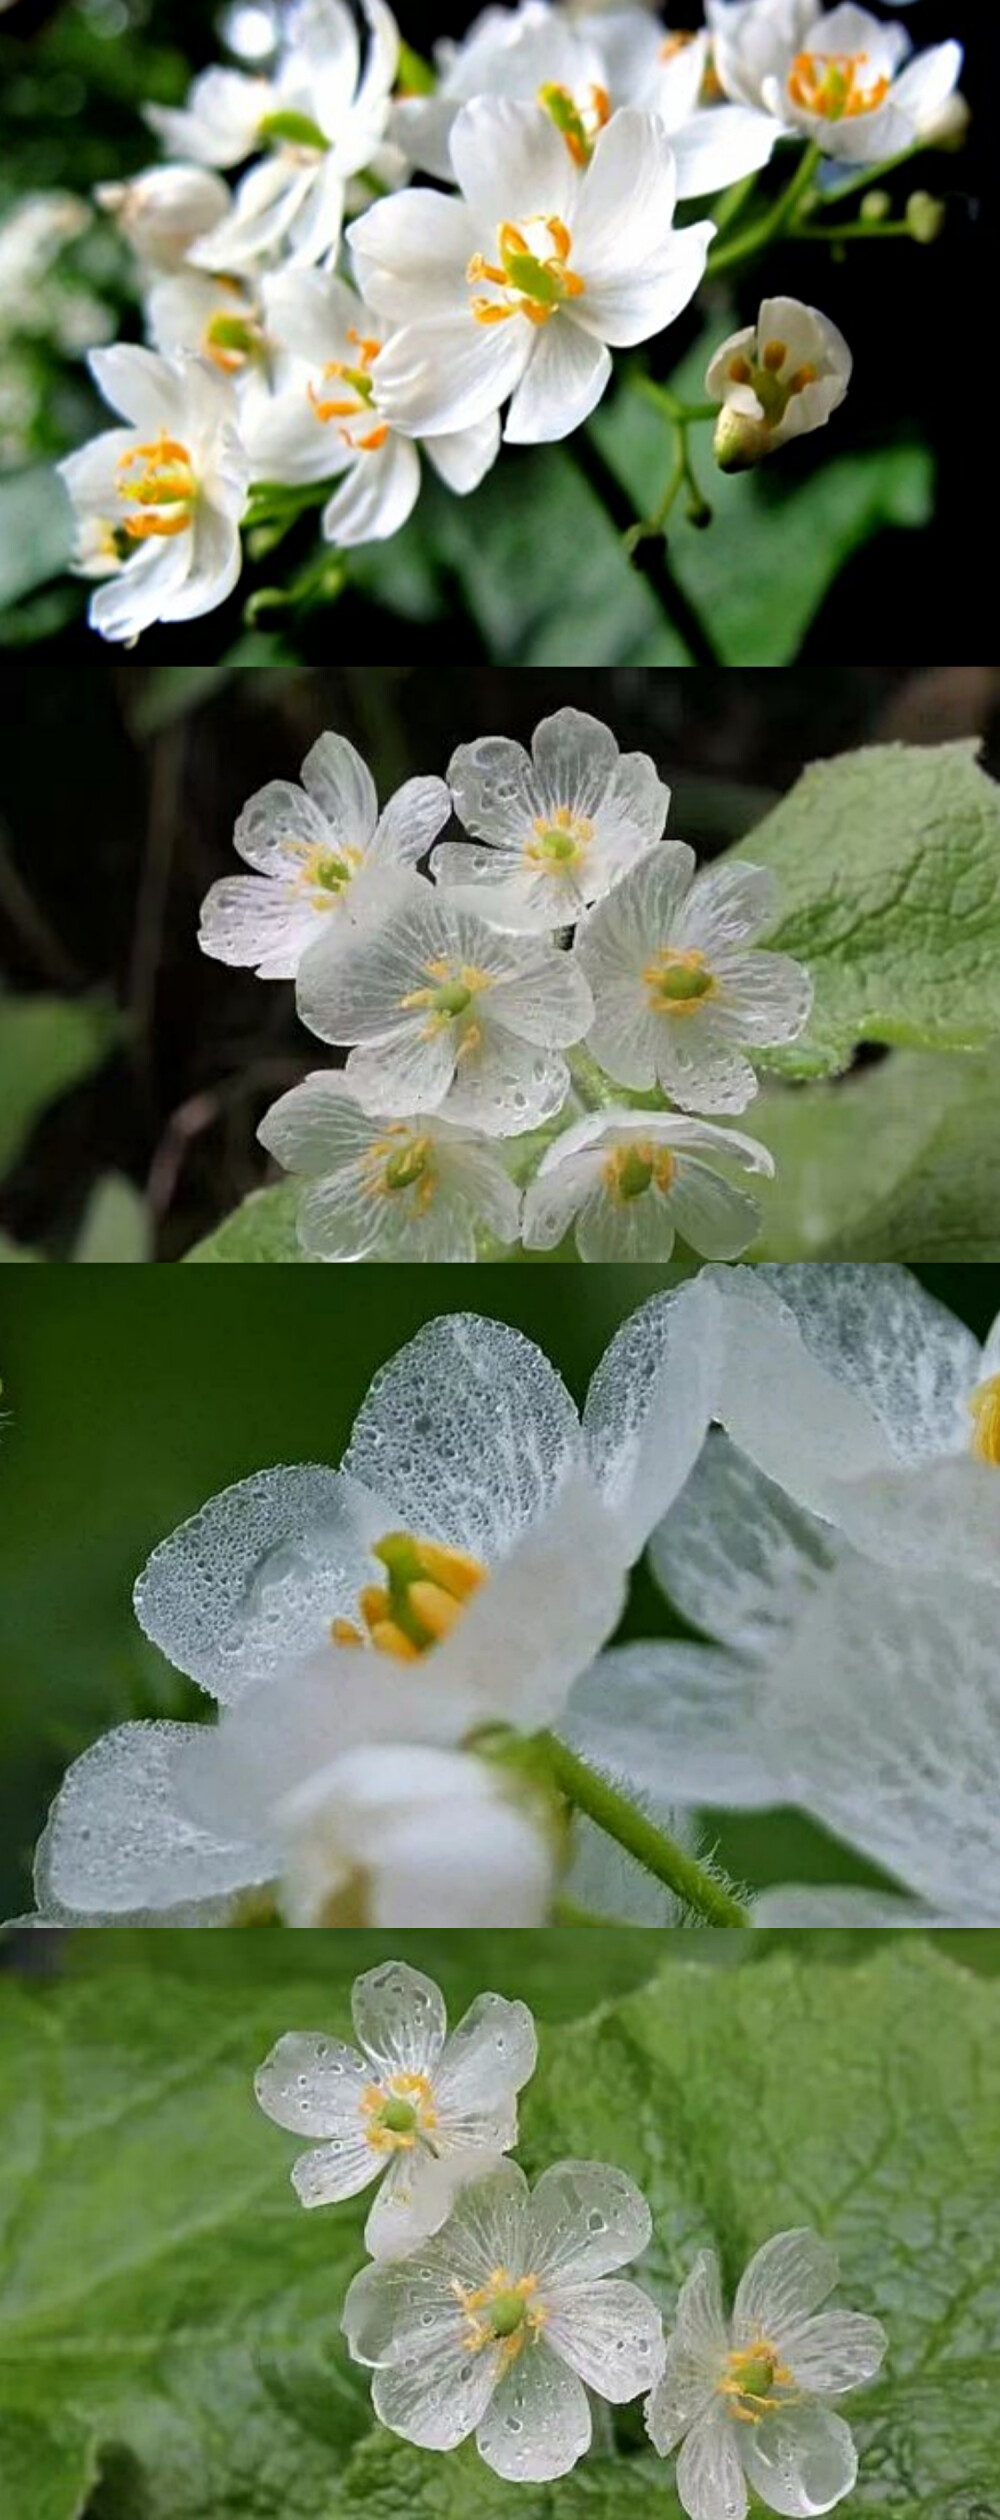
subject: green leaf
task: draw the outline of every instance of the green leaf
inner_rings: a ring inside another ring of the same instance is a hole
[[[273,1262],[304,1262],[309,1258],[299,1247],[295,1226],[302,1185],[290,1181],[250,1194],[219,1227],[184,1256],[187,1262],[222,1263]]]
[[[774,868],[781,881],[781,919],[767,941],[807,963],[816,985],[815,1007],[801,1041],[767,1062],[787,1074],[822,1075],[843,1069],[863,1042],[921,1048],[982,1049],[1000,1032],[1000,790],[978,766],[975,741],[931,747],[885,746],[866,748],[808,768],[785,799],[731,855]]]
[[[152,1239],[149,1213],[142,1195],[129,1180],[112,1172],[100,1179],[91,1192],[72,1254],[74,1262],[123,1263],[148,1262],[152,1257]]]
[[[452,574],[493,661],[530,665],[690,664],[688,649],[665,619],[648,587],[630,566],[617,531],[566,451],[552,447],[533,451],[506,449],[503,462],[470,498],[449,498],[435,490],[427,503],[427,529],[440,562]]]
[[[994,1261],[1000,1258],[1000,1172],[993,1153],[1000,1138],[1000,1057],[946,1059],[928,1053],[902,1052],[841,1082],[771,1089],[755,1108],[751,1125],[777,1158],[777,1179],[759,1190],[765,1226],[752,1258],[859,1259]]]
[[[41,465],[10,475],[0,483],[0,611],[11,606],[59,574],[68,566],[72,540],[72,520],[69,500],[49,465]]]
[[[0,996],[0,1178],[17,1162],[35,1122],[50,1104],[98,1069],[120,1036],[120,1020],[103,1002],[42,995],[30,997]]]

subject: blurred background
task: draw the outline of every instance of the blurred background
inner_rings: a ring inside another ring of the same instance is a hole
[[[211,1702],[171,1671],[132,1620],[130,1590],[150,1549],[213,1492],[257,1469],[284,1461],[338,1461],[373,1372],[436,1313],[465,1309],[513,1323],[544,1348],[581,1404],[591,1375],[620,1321],[672,1276],[670,1269],[359,1269],[286,1280],[269,1270],[136,1272],[27,1269],[3,1279],[0,1295],[0,1372],[8,1418],[0,1438],[0,1917],[30,1907],[30,1858],[48,1806],[69,1761],[111,1725],[136,1716],[208,1717]],[[878,1878],[795,1813],[708,1818],[708,1838],[733,1876],[758,1889],[777,1881],[871,1881]],[[920,1268],[924,1283],[982,1335],[1000,1306],[1000,1267]],[[634,1577],[621,1635],[652,1636],[684,1632],[642,1568]]]
[[[150,632],[143,655],[237,660],[402,654],[418,634],[423,655],[452,655],[457,627],[465,656],[540,663],[701,662],[682,600],[695,604],[725,664],[836,660],[864,644],[884,655],[930,646],[935,622],[963,616],[969,531],[994,503],[990,451],[980,455],[974,379],[957,391],[966,342],[980,324],[986,286],[982,207],[986,177],[989,15],[975,0],[913,0],[905,15],[919,46],[957,35],[967,47],[963,92],[982,113],[960,153],[933,152],[900,179],[946,202],[946,232],[932,247],[876,239],[841,249],[785,248],[781,288],[819,304],[844,328],[855,355],[856,385],[833,430],[808,439],[749,480],[711,483],[721,522],[713,535],[678,529],[673,569],[681,594],[668,623],[646,584],[625,566],[614,529],[562,449],[511,449],[472,503],[427,492],[416,520],[393,543],[352,555],[346,592],[294,621],[267,594],[313,551],[313,524],[295,530],[274,564],[251,569],[226,607],[178,633]],[[143,102],[179,102],[193,73],[219,57],[248,69],[267,64],[282,0],[0,0],[0,475],[0,644],[91,657],[96,645],[84,622],[86,590],[63,576],[69,515],[47,465],[108,419],[82,364],[91,344],[139,331],[133,273],[110,225],[87,210],[94,183],[137,171],[157,155],[140,115]],[[398,12],[406,39],[427,54],[438,36],[463,34],[476,10],[451,0],[406,0]],[[760,274],[754,270],[711,306],[711,341],[756,315]],[[705,309],[682,318],[656,356],[665,374],[699,341]],[[673,27],[700,23],[698,0],[670,0]],[[654,433],[648,508],[669,468]],[[573,552],[574,601],[550,557]]]
[[[275,1097],[328,1056],[297,1023],[292,989],[207,960],[197,948],[198,908],[212,880],[237,869],[231,830],[244,801],[270,778],[296,778],[303,755],[323,727],[340,728],[370,760],[383,798],[414,771],[444,773],[454,744],[489,731],[528,739],[538,718],[568,701],[606,718],[624,747],[651,751],[674,790],[668,829],[707,857],[751,830],[808,760],[871,740],[933,741],[977,733],[987,738],[987,764],[1000,769],[1000,670],[986,667],[849,667],[763,671],[518,672],[484,668],[297,669],[161,668],[103,662],[42,672],[25,659],[0,668],[5,734],[0,770],[0,1259],[178,1260],[267,1176],[255,1126]]]

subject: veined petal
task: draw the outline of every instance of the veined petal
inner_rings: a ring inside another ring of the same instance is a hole
[[[447,2017],[443,1996],[433,1981],[403,1962],[387,1962],[356,1979],[352,1994],[352,2013],[357,2040],[380,2076],[397,2072],[432,2074],[446,2037]]]
[[[675,941],[685,947],[697,947],[711,957],[741,944],[774,923],[779,909],[779,887],[772,868],[722,863],[699,873],[679,911],[674,928]]]
[[[259,876],[225,878],[212,885],[202,905],[198,941],[203,953],[228,965],[254,967],[261,978],[293,978],[302,954],[315,935],[316,912],[307,901],[296,902],[282,886]]]
[[[298,1465],[258,1473],[212,1498],[153,1552],[136,1586],[133,1600],[141,1628],[173,1663],[223,1703],[233,1702],[245,1689],[279,1680],[296,1659],[323,1641],[333,1616],[354,1606],[360,1587],[370,1579],[370,1560],[356,1499],[336,1472],[321,1466]]]
[[[602,1492],[639,1550],[681,1490],[701,1450],[708,1424],[718,1413],[718,1391],[724,1351],[724,1325],[713,1283],[702,1274],[688,1285],[645,1306],[627,1320],[611,1342],[591,1383],[583,1419],[587,1454]]]
[[[129,1723],[103,1737],[73,1763],[54,1802],[36,1859],[36,1889],[42,1908],[54,1904],[80,1913],[162,1909],[268,1882],[275,1873],[274,1849],[261,1840],[233,1839],[190,1821],[175,1788],[175,1762],[181,1749],[195,1751],[207,1741],[204,1727],[171,1723]]]
[[[722,995],[711,1004],[711,1022],[723,1038],[764,1047],[797,1038],[808,1019],[813,1000],[813,985],[809,974],[791,957],[763,951],[749,952],[734,950],[716,954],[713,965]]]
[[[809,2228],[778,2233],[758,2250],[742,2276],[734,2303],[732,2327],[734,2345],[741,2347],[761,2336],[769,2338],[780,2350],[786,2333],[794,2329],[824,2301],[838,2281],[839,2267],[836,2251]]]
[[[900,1463],[913,1465],[967,1449],[969,1439],[968,1401],[974,1386],[992,1367],[965,1324],[923,1287],[912,1271],[892,1264],[834,1263],[818,1271],[804,1264],[766,1264],[757,1272],[760,1287],[771,1290],[793,1314],[808,1354],[860,1398],[867,1401]]]
[[[559,1732],[603,1772],[617,1777],[633,1791],[650,1794],[667,1807],[771,1808],[783,1799],[784,1772],[779,1747],[760,1717],[764,1694],[754,1665],[710,1648],[666,1641],[629,1642],[599,1657],[576,1683]]]
[[[546,2331],[552,2347],[586,2384],[611,2403],[625,2403],[647,2390],[657,2379],[664,2362],[663,2321],[658,2307],[635,2283],[607,2278],[559,2293]]]
[[[850,2430],[843,2418],[814,2400],[764,2417],[759,2426],[744,2428],[747,2436],[740,2444],[748,2480],[773,2511],[796,2520],[811,2520],[812,2515],[825,2513],[852,2491],[857,2475],[858,2457]]]
[[[673,2328],[667,2337],[665,2369],[647,2409],[647,2428],[655,2448],[665,2456],[707,2409],[728,2352],[729,2338],[722,2302],[718,2258],[713,2250],[702,2250],[680,2291]]]
[[[310,2210],[346,2199],[361,2192],[378,2177],[383,2167],[383,2159],[371,2146],[356,2123],[334,2139],[316,2146],[299,2157],[291,2171],[292,2184],[301,2204]]]
[[[594,409],[610,379],[612,362],[604,343],[591,339],[570,316],[557,312],[549,323],[540,328],[527,367],[514,393],[504,432],[506,443],[548,443],[569,435]]]
[[[463,279],[461,296],[452,301],[453,310],[410,322],[393,334],[380,354],[378,372],[378,407],[394,427],[421,438],[467,428],[485,421],[512,394],[527,366],[534,347],[534,328],[518,317],[480,325],[470,311]]]
[[[377,795],[371,773],[354,746],[344,736],[328,730],[317,739],[303,762],[301,776],[303,787],[339,843],[365,846],[373,835],[378,817]]]
[[[357,2051],[325,2034],[289,2033],[280,2038],[256,2074],[253,2088],[259,2105],[274,2122],[301,2136],[327,2136],[356,2129],[361,2096],[372,2075]]]
[[[592,2426],[589,2406],[583,2384],[540,2336],[500,2379],[490,2404],[477,2429],[477,2447],[484,2462],[500,2476],[518,2482],[540,2482],[567,2474],[590,2446]]]
[[[650,1540],[650,1565],[665,1592],[690,1623],[742,1655],[765,1662],[785,1647],[814,1589],[833,1573],[843,1546],[830,1526],[804,1511],[783,1489],[767,1478],[721,1431],[712,1432],[683,1489]]]
[[[723,2401],[717,2400],[699,2416],[682,2443],[677,2460],[676,2492],[689,2520],[744,2520],[749,2498],[735,2438],[736,2428],[729,2419]]]
[[[877,2320],[858,2314],[833,2310],[808,2319],[782,2337],[782,2354],[799,2388],[825,2396],[838,2396],[874,2378],[885,2356],[888,2341],[885,2330]]]
[[[499,2346],[470,2357],[462,2323],[456,2318],[446,2340],[430,2329],[419,2350],[404,2362],[376,2369],[371,2398],[379,2420],[394,2432],[423,2448],[445,2450],[458,2446],[480,2422],[492,2394],[499,2358]]]
[[[371,858],[413,865],[425,854],[450,816],[451,798],[447,784],[437,777],[416,777],[406,781],[389,801],[380,818],[370,852]]]
[[[554,2302],[566,2290],[596,2281],[640,2256],[650,2241],[653,2221],[646,2200],[624,2171],[603,2163],[570,2161],[557,2163],[543,2173],[534,2188],[529,2211],[528,2264]]]
[[[284,780],[271,782],[246,802],[235,826],[234,845],[245,861],[261,874],[282,878],[294,875],[302,850],[330,844],[330,828],[318,805],[295,784]]]
[[[371,1046],[352,1049],[346,1067],[348,1083],[367,1113],[392,1117],[401,1112],[439,1111],[445,1100],[454,1075],[455,1047],[447,1030],[428,1039],[421,1024],[414,1018]]]
[[[561,218],[576,235],[574,205],[582,197],[579,177],[564,141],[548,113],[536,104],[495,97],[481,97],[461,108],[450,137],[453,173],[478,225],[489,233],[511,218],[537,216]]]
[[[527,2005],[489,1992],[479,1995],[452,2032],[437,2064],[435,2087],[441,2121],[447,2125],[449,2142],[472,2138],[483,2115],[494,2111],[503,2095],[516,2093],[531,2078],[537,2058],[537,2040],[533,2018]]]
[[[692,1250],[708,1260],[722,1261],[736,1259],[760,1235],[761,1211],[756,1201],[741,1189],[713,1172],[707,1163],[683,1157],[678,1160],[675,1176],[664,1202],[672,1220]]]

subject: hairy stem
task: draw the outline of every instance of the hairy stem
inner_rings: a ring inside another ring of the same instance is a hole
[[[689,662],[717,665],[720,661],[704,623],[671,572],[662,538],[643,542],[628,555],[638,573],[644,577],[660,609],[689,650]],[[585,428],[577,433],[573,448],[574,460],[625,544],[634,527],[634,513],[627,493],[590,433]]]
[[[751,1920],[746,1910],[700,1863],[645,1816],[614,1786],[552,1734],[542,1735],[552,1780],[574,1808],[579,1809],[705,1922],[718,1927],[747,1928]]]

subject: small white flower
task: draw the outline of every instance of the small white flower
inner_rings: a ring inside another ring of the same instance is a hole
[[[394,109],[391,132],[412,165],[451,182],[450,139],[460,106],[477,98],[502,97],[544,104],[577,165],[588,163],[598,134],[622,106],[657,114],[670,137],[677,164],[679,199],[715,192],[767,162],[776,136],[761,116],[735,104],[704,101],[710,51],[706,35],[670,34],[646,8],[621,7],[584,18],[542,0],[524,0],[515,10],[488,9],[474,24],[463,44],[439,47],[442,73],[433,95],[403,98]]]
[[[497,2474],[513,2481],[541,2481],[567,2474],[589,2447],[592,2427],[587,2389],[615,2404],[637,2397],[660,2373],[664,2353],[660,2312],[639,2286],[615,2273],[645,2250],[651,2233],[650,2209],[626,2173],[596,2162],[561,2162],[543,2174],[532,2193],[519,2166],[504,2160],[493,2172],[463,2189],[443,2230],[409,2257],[365,2268],[349,2286],[342,2323],[353,2359],[374,2366],[372,2397],[375,2413],[388,2428],[426,2449],[449,2450],[474,2433],[480,2456]]]
[[[655,2448],[664,2456],[679,2444],[676,2491],[689,2520],[744,2520],[752,2490],[778,2514],[820,2514],[829,2511],[852,2490],[857,2474],[857,2453],[848,2425],[828,2402],[875,2377],[888,2343],[879,2321],[858,2314],[820,2309],[839,2279],[838,2259],[832,2248],[808,2229],[777,2234],[756,2253],[740,2281],[730,2322],[724,2316],[717,2259],[713,2251],[702,2251],[679,2296],[675,2325],[667,2341],[665,2370],[647,2406],[647,2426]]]
[[[421,486],[417,444],[393,430],[377,405],[379,362],[386,334],[385,323],[341,280],[329,273],[291,271],[265,281],[263,291],[269,340],[290,355],[291,376],[270,397],[257,399],[244,424],[256,478],[292,483],[344,476],[321,514],[325,539],[343,548],[390,537],[407,521]],[[474,489],[494,461],[499,447],[499,422],[495,413],[474,427],[421,441],[424,454],[452,490],[464,495]]]
[[[910,58],[912,40],[903,25],[882,22],[851,1],[822,16],[805,0],[707,0],[719,79],[730,94],[758,104],[785,129],[803,134],[821,147],[826,157],[860,165],[873,164],[912,149],[925,131],[930,135],[960,76],[963,57],[961,44],[948,40]]]
[[[730,336],[712,356],[705,379],[708,395],[723,405],[714,440],[716,459],[724,471],[746,469],[792,440],[825,424],[846,397],[853,366],[852,354],[837,327],[818,310],[791,299],[777,298],[762,303],[756,323]]]
[[[390,1961],[355,1980],[351,2011],[360,2051],[330,2037],[289,2032],[280,2039],[255,2077],[256,2098],[268,2117],[297,2135],[324,2139],[297,2159],[291,2175],[302,2205],[313,2208],[349,2197],[382,2180],[366,2224],[365,2243],[373,2259],[396,2255],[440,2229],[458,2189],[492,2165],[518,2141],[517,2094],[535,2070],[537,2044],[532,2016],[526,2005],[489,1992],[479,1996],[448,2038],[445,1999],[432,1981],[403,1962]]]
[[[512,443],[564,438],[593,411],[611,375],[610,348],[631,346],[666,328],[689,303],[702,277],[714,227],[705,221],[674,232],[675,168],[669,142],[658,116],[624,110],[601,131],[586,168],[577,167],[549,114],[538,105],[482,100],[461,108],[451,136],[451,156],[459,197],[412,189],[375,204],[348,232],[364,296],[397,328],[380,356],[377,400],[386,417],[411,436],[457,429],[484,421],[512,396],[504,435]]]
[[[187,621],[220,605],[236,585],[241,565],[240,523],[246,504],[250,466],[239,434],[237,407],[228,381],[196,358],[169,360],[148,349],[119,344],[92,353],[90,363],[101,392],[130,425],[109,430],[68,457],[58,468],[77,512],[77,566],[80,574],[104,580],[90,601],[90,624],[108,639],[131,641],[156,621]]]
[[[278,1906],[289,1926],[452,1927],[458,1918],[464,1927],[528,1928],[550,1921],[560,1853],[559,1832],[547,1800],[479,1756],[404,1741],[349,1751],[277,1804],[273,1819],[279,1858]]]
[[[742,1133],[674,1116],[624,1110],[606,1110],[578,1120],[548,1148],[525,1194],[523,1236],[526,1249],[552,1249],[573,1226],[577,1247],[583,1261],[668,1261],[679,1232],[694,1252],[711,1259],[731,1259],[747,1248],[760,1230],[760,1211],[754,1200],[720,1176],[709,1159],[730,1158],[749,1171],[773,1175],[774,1165],[768,1150]]]
[[[363,66],[355,18],[342,0],[305,0],[292,16],[289,37],[272,80],[216,69],[196,80],[185,111],[149,107],[146,117],[171,149],[210,165],[229,167],[255,159],[239,184],[233,206],[215,230],[192,247],[190,259],[211,269],[243,272],[277,260],[306,265],[335,254],[340,235],[348,179],[372,162],[386,128],[398,54],[398,29],[384,0],[362,0],[370,44]]]
[[[293,978],[308,946],[330,926],[352,925],[381,911],[417,882],[414,870],[450,813],[450,797],[444,782],[433,777],[408,780],[379,814],[376,786],[366,765],[347,738],[331,731],[318,738],[302,766],[302,786],[274,780],[249,800],[237,822],[234,839],[237,852],[256,872],[250,877],[224,878],[211,887],[202,908],[199,942],[206,953],[226,963],[254,966],[261,978]]]
[[[457,815],[483,847],[446,843],[435,852],[431,870],[441,888],[497,926],[510,930],[555,929],[571,924],[622,876],[661,837],[671,796],[649,756],[641,754],[620,755],[614,735],[601,722],[573,708],[564,708],[535,728],[530,756],[520,744],[504,737],[485,737],[457,748],[447,773]]]
[[[169,273],[181,268],[194,241],[219,223],[230,207],[230,192],[224,181],[204,165],[179,163],[152,167],[131,178],[97,185],[94,196],[100,208],[112,216],[141,264],[150,271]]]
[[[477,1236],[486,1233],[505,1245],[518,1241],[521,1197],[494,1144],[431,1115],[376,1120],[365,1115],[345,1075],[319,1071],[285,1094],[266,1114],[257,1133],[265,1146],[289,1172],[304,1176],[309,1185],[297,1213],[297,1232],[304,1250],[323,1261],[472,1262],[477,1258]]]
[[[379,923],[319,940],[300,964],[297,995],[301,1018],[323,1041],[352,1047],[346,1074],[362,1106],[374,1114],[442,1110],[447,1118],[499,1136],[539,1127],[562,1107],[569,1080],[562,1049],[580,1040],[591,1018],[591,997],[584,974],[569,956],[540,939],[511,939],[425,885]]]
[[[747,950],[747,941],[774,922],[778,891],[770,871],[743,864],[723,864],[696,876],[694,853],[683,843],[664,842],[646,857],[579,926],[573,953],[590,983],[597,1012],[587,1040],[594,1057],[616,1082],[639,1090],[659,1085],[683,1110],[741,1112],[755,1095],[758,1082],[746,1051],[795,1040],[808,1020],[813,992],[804,968],[786,955]]]
[[[242,387],[247,379],[269,365],[269,347],[264,334],[260,301],[250,285],[230,275],[213,275],[186,267],[155,278],[145,297],[145,329],[154,347],[168,358],[184,352],[193,353]],[[241,389],[238,395],[239,427],[253,478],[260,478],[251,432],[253,405]],[[271,399],[266,388],[263,399]]]

